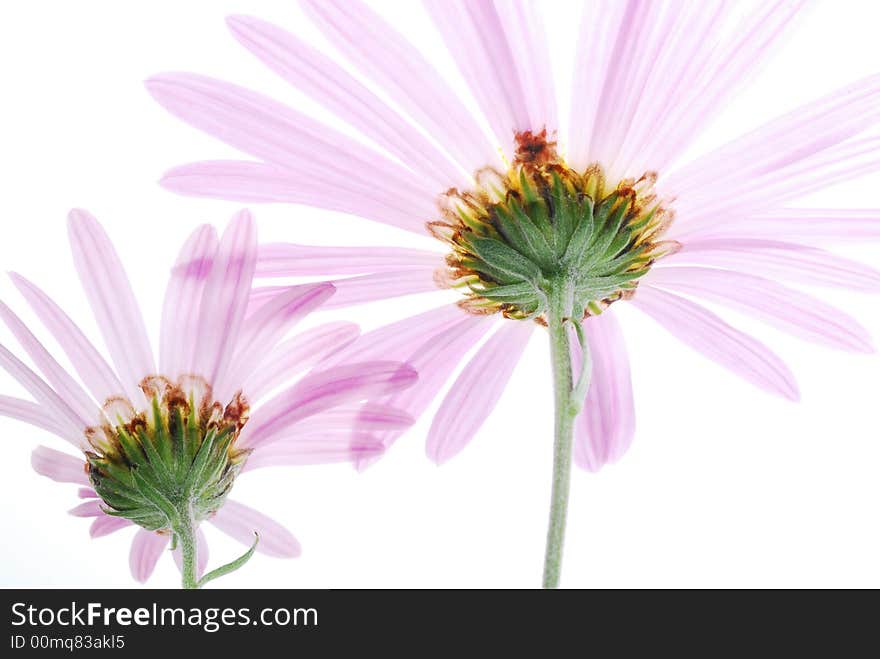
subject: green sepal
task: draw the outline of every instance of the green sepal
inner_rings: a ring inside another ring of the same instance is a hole
[[[490,238],[471,238],[470,243],[476,255],[493,270],[505,273],[504,283],[513,283],[519,281],[525,281],[538,282],[541,277],[541,271],[537,265],[504,243]]]
[[[122,511],[110,508],[106,508],[105,514],[116,517],[124,518],[144,528],[149,531],[158,531],[168,529],[168,519],[166,515],[157,513],[155,509],[148,509],[144,508]]]
[[[184,484],[188,488],[193,488],[202,476],[206,465],[210,459],[212,449],[215,443],[217,434],[213,429],[208,431],[198,450],[192,463]]]
[[[566,250],[575,230],[582,218],[582,214],[574,192],[569,190],[559,175],[553,171],[552,176],[552,194],[551,199],[555,230],[558,237],[556,248],[556,258],[560,260]]]
[[[553,227],[550,221],[549,213],[540,192],[526,173],[525,169],[521,167],[519,178],[522,196],[522,206],[524,211],[532,221],[537,229],[542,232],[547,243],[552,246],[555,241],[555,236]]]
[[[139,469],[133,469],[132,474],[140,492],[144,497],[148,501],[166,516],[169,527],[173,527],[177,522],[179,514],[172,498],[179,498],[174,496],[176,493],[170,493],[167,495],[156,487],[143,475]]]
[[[542,224],[535,220],[535,216],[518,204],[514,203],[510,206],[514,219],[521,224],[534,251],[534,259],[541,269],[552,268],[556,260],[553,246],[546,236],[546,231],[542,228]]]
[[[166,486],[171,485],[174,481],[174,477],[168,465],[156,449],[156,443],[161,445],[161,441],[167,442],[168,433],[164,433],[161,440],[157,437],[156,441],[153,441],[143,428],[139,434],[142,447],[149,461],[150,466],[155,472],[160,481]]]
[[[203,488],[220,480],[225,470],[233,465],[233,463],[228,453],[229,446],[234,437],[230,432],[221,432],[214,440],[213,450],[209,453],[207,462],[204,468],[204,474],[200,479]],[[194,484],[194,487],[198,488],[198,484]]]
[[[196,404],[194,400],[190,400],[190,411],[185,430],[183,434],[183,458],[187,463],[192,464],[203,443],[202,433],[196,408]]]
[[[128,465],[124,463],[120,464],[108,459],[101,459],[95,458],[94,464],[107,473],[108,477],[113,480],[118,481],[121,485],[127,489],[136,491],[136,486],[132,476]]]
[[[587,246],[593,237],[595,224],[595,217],[596,213],[594,207],[593,201],[590,197],[585,197],[580,206],[581,210],[580,215],[561,259],[564,264],[571,266],[580,262],[585,252]]]
[[[550,264],[549,253],[549,248],[544,237],[517,205],[510,209],[502,203],[493,209],[497,225],[501,234],[513,248],[525,257],[542,265]]]
[[[137,466],[142,465],[147,463],[147,457],[137,441],[133,438],[124,427],[121,426],[116,428],[116,435],[122,448],[123,453],[130,464]]]
[[[179,407],[175,407],[173,415],[173,423],[169,423],[171,445],[173,458],[173,466],[172,470],[176,481],[183,479],[189,471],[190,464],[185,446],[187,430],[189,419],[183,415],[183,410]]]
[[[165,415],[163,414],[159,404],[158,398],[154,397],[152,402],[153,414],[156,425],[153,438],[166,467],[169,472],[173,470],[175,462],[174,458],[172,442],[170,440],[170,430],[166,425]],[[170,418],[167,423],[170,423]]]
[[[486,298],[502,302],[529,300],[535,302],[540,301],[546,297],[540,290],[530,283],[513,284],[488,287],[477,292]]]
[[[605,218],[601,226],[597,229],[595,238],[591,243],[588,258],[584,265],[588,267],[608,258],[607,250],[617,236],[623,226],[625,218],[630,206],[630,200],[625,197],[619,198],[618,203]]]

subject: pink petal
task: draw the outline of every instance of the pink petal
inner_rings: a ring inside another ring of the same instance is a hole
[[[557,105],[557,97],[550,58],[548,39],[538,5],[530,0],[493,0],[494,9],[503,29],[506,45],[513,60],[523,93],[523,100],[531,129],[539,129],[546,126],[549,132],[553,132],[558,128]]]
[[[389,398],[385,402],[404,409],[414,417],[418,417],[431,402],[457,365],[462,355],[488,331],[494,319],[486,316],[474,316],[464,312],[456,305],[447,304],[424,313],[384,326],[365,334],[347,348],[328,359],[328,364],[374,359],[395,358],[418,364],[419,378],[415,385]],[[384,433],[382,440],[388,446],[403,432],[398,430]],[[358,462],[358,469],[368,466],[368,460]]]
[[[287,391],[277,396],[256,411],[243,431],[238,443],[241,448],[252,448],[275,441],[296,422],[342,404],[386,395],[413,385],[417,379],[415,371],[407,365],[388,361],[341,365],[307,376]]]
[[[679,215],[674,235],[683,235],[701,224],[727,221],[730,214],[742,215],[767,209],[825,187],[877,170],[880,165],[877,137],[857,137],[866,129],[880,121],[880,74],[862,80],[761,127],[680,169],[661,181],[663,189],[677,196],[676,209]]]
[[[680,251],[664,260],[664,263],[679,265],[687,263],[745,271],[757,275],[805,284],[833,287],[869,292],[880,292],[880,271],[819,249],[793,243],[754,239],[726,239],[721,238],[690,241],[683,244]]]
[[[613,163],[620,152],[637,109],[640,96],[652,71],[652,66],[658,59],[663,45],[669,41],[675,12],[664,11],[666,4],[631,2],[626,6],[616,44],[609,60],[601,95],[598,102],[590,145],[591,150],[590,157],[602,163]],[[611,170],[609,175],[616,178],[622,173],[618,170]]]
[[[367,402],[361,405],[346,407],[337,407],[300,422],[293,431],[294,436],[302,434],[315,434],[352,433],[355,428],[359,431],[371,432],[405,430],[412,426],[415,421],[412,415],[401,409],[384,403]]]
[[[697,351],[760,388],[791,400],[798,400],[799,394],[795,380],[788,367],[773,353],[758,341],[734,328],[710,311],[685,299],[649,286],[640,286],[638,293],[631,301],[637,308],[649,315],[677,338]]]
[[[597,471],[606,464],[615,462],[623,456],[631,444],[635,431],[635,413],[629,360],[624,338],[616,318],[610,310],[598,316],[591,317],[583,324],[591,353],[592,367],[590,385],[583,409],[575,422],[575,443],[574,452],[575,462],[581,467],[590,471]],[[579,363],[580,357],[579,345],[573,341],[573,360]]]
[[[577,45],[576,62],[590,62],[589,66],[575,66],[572,88],[572,102],[566,152],[569,163],[578,170],[586,169],[593,160],[591,139],[597,119],[597,113],[610,66],[616,50],[618,41],[625,33],[622,26],[625,11],[630,3],[610,1],[584,5]]]
[[[740,137],[675,171],[666,183],[680,194],[697,192],[725,181],[746,181],[769,173],[818,153],[857,135],[880,119],[880,73],[860,80],[810,103],[804,105]]]
[[[625,29],[619,37],[630,36],[620,60],[626,59],[633,68],[623,79],[627,81],[615,89],[619,111],[603,112],[601,119],[612,122],[615,133],[614,162],[607,168],[613,172],[631,173],[657,169],[660,155],[652,152],[652,146],[670,111],[675,109],[681,98],[696,86],[702,86],[701,78],[712,60],[713,49],[717,49],[718,33],[729,8],[722,2],[709,2],[697,12],[688,3],[669,3],[659,15],[650,18],[649,13],[658,9],[661,5],[648,3],[639,5],[644,11],[638,30]],[[582,19],[588,34],[592,21],[592,12],[588,11]],[[611,79],[606,87],[610,93],[616,81]],[[628,21],[623,24],[629,28],[634,22]]]
[[[793,335],[841,349],[859,352],[873,352],[871,336],[855,319],[816,298],[766,279],[742,273],[711,268],[685,267],[657,267],[650,272],[647,280],[650,285],[723,304],[757,317]]]
[[[254,532],[259,534],[258,551],[271,556],[286,558],[298,557],[301,553],[300,544],[292,534],[276,522],[264,514],[237,502],[227,499],[223,506],[209,521],[220,530],[248,547],[254,543]]]
[[[676,202],[676,210],[683,220],[674,224],[668,236],[680,240],[693,228],[699,228],[701,224],[728,221],[730,215],[744,215],[764,211],[839,183],[848,181],[880,170],[880,137],[853,138],[804,158],[797,157],[749,178],[714,182],[716,193],[707,195],[704,191],[696,193],[681,193]]]
[[[469,316],[455,305],[446,304],[437,308],[381,327],[364,334],[348,347],[335,355],[329,360],[328,364],[381,359],[405,359],[413,354],[416,349],[425,344],[426,340],[452,325]]]
[[[324,283],[290,287],[263,306],[254,314],[247,318],[242,328],[233,360],[226,375],[215,382],[215,391],[220,400],[225,400],[241,389],[242,384],[255,370],[260,364],[267,351],[276,346],[280,338],[301,320],[328,300],[336,291],[330,283]]]
[[[360,461],[381,456],[385,448],[383,441],[374,434],[379,432],[402,431],[410,427],[415,421],[412,417],[399,409],[380,404],[367,403],[358,407],[334,408],[309,418],[291,427],[268,446],[263,447],[249,456],[245,469],[285,465],[322,464],[335,462]]]
[[[89,533],[92,538],[103,537],[123,528],[133,525],[133,523],[125,518],[110,516],[106,514],[95,518],[90,526]]]
[[[196,528],[196,537],[197,547],[196,551],[197,573],[197,577],[201,577],[204,573],[208,563],[209,557],[209,549],[206,537],[201,528]],[[176,548],[172,552],[173,557],[178,569],[182,571],[183,563],[181,544],[179,542]]]
[[[0,301],[0,316],[39,369],[44,375],[52,387],[71,408],[75,413],[81,422],[82,427],[93,423],[98,413],[98,408],[95,403],[81,387],[54,358],[16,315],[4,304]]]
[[[33,469],[39,474],[58,482],[74,483],[85,486],[90,485],[86,471],[86,464],[82,458],[77,458],[62,452],[39,445],[32,453],[31,462]]]
[[[272,163],[297,176],[307,185],[322,181],[340,189],[359,191],[367,198],[383,200],[412,214],[403,228],[421,230],[423,223],[434,211],[433,197],[439,192],[408,170],[357,142],[269,98],[224,82],[191,74],[166,74],[150,79],[147,83],[148,90],[164,107],[179,118],[245,152]],[[362,176],[352,175],[364,171]]]
[[[94,489],[88,488],[79,488],[77,494],[79,498],[85,499],[94,498],[98,498],[97,494]]]
[[[498,154],[477,123],[452,90],[419,50],[364,4],[335,0],[305,0],[302,5],[307,14],[352,64],[381,87],[388,97],[438,141],[468,173],[498,162]]]
[[[143,378],[156,372],[153,356],[140,309],[120,260],[110,240],[96,219],[83,210],[74,210],[69,214],[68,223],[69,235],[75,264],[85,292],[109,351],[130,400],[134,401],[140,398],[139,384]]]
[[[205,161],[192,163],[174,168],[165,173],[161,181],[163,187],[177,193],[191,196],[226,199],[248,203],[282,203],[301,204],[354,215],[424,234],[424,220],[435,215],[435,211],[425,209],[418,214],[394,204],[394,196],[389,197],[367,190],[343,173],[337,175],[347,177],[333,181],[331,173],[324,173],[320,179],[269,164],[243,161]],[[423,217],[422,221],[415,222],[414,218]]]
[[[346,247],[302,245],[287,243],[272,243],[259,245],[256,277],[320,276],[370,274],[380,272],[435,268],[443,258],[443,254],[424,250],[392,247]]]
[[[541,129],[552,118],[551,131],[555,128],[555,116],[546,103],[554,99],[542,26],[534,9],[517,2],[505,5],[505,11],[500,11],[488,0],[426,0],[424,3],[447,46],[502,146],[506,149],[512,147],[513,132]],[[509,27],[510,37],[520,39],[520,43],[510,42],[504,28]],[[524,87],[525,82],[531,84],[531,88]]]
[[[83,433],[86,427],[83,422],[64,400],[36,374],[4,347],[0,344],[0,366],[25,388],[44,409],[44,413],[49,414],[52,418],[53,425],[57,423],[64,429],[63,438],[79,448],[84,442]]]
[[[405,270],[394,272],[385,272],[333,280],[337,293],[325,304],[326,309],[342,308],[387,299],[415,294],[437,292],[440,288],[434,278],[435,268]]]
[[[223,235],[210,273],[205,283],[199,313],[197,349],[194,372],[214,383],[224,374],[232,357],[232,352],[237,342],[245,311],[255,269],[257,240],[255,224],[249,212],[241,210],[232,220]]]
[[[11,273],[10,278],[31,307],[62,348],[83,382],[91,392],[96,401],[102,404],[107,399],[124,394],[124,390],[116,375],[104,359],[82,332],[63,310],[36,286],[16,273]]]
[[[376,438],[367,434],[353,434],[349,432],[345,437],[336,437],[325,434],[312,434],[292,437],[279,440],[254,452],[248,459],[244,469],[247,471],[258,468],[281,466],[296,466],[330,464],[344,462],[356,462],[380,457],[384,452],[385,448],[382,442]]]
[[[227,23],[234,36],[257,57],[299,91],[303,92],[389,151],[441,190],[464,183],[462,173],[434,145],[366,87],[337,64],[290,33],[256,18],[244,16],[234,16],[227,19]]]
[[[880,209],[781,208],[764,211],[747,217],[733,216],[721,222],[703,223],[686,231],[690,241],[707,238],[746,238],[776,241],[791,240],[808,243],[843,242],[857,242],[880,239]]]
[[[277,285],[275,286],[254,286],[251,290],[248,301],[245,320],[247,323],[252,318],[266,306],[276,300],[280,296],[289,293],[292,287],[291,285]]]
[[[419,374],[419,380],[414,386],[386,399],[385,403],[406,412],[414,418],[418,418],[427,408],[462,360],[465,354],[497,324],[496,318],[466,314],[456,324],[439,330],[432,334],[423,336],[421,345],[412,348],[410,353],[405,359]],[[391,444],[408,429],[407,428],[387,429],[381,436],[386,446]],[[357,425],[358,429],[372,430],[369,426]],[[358,467],[365,467],[367,463],[362,463]]]
[[[198,340],[197,333],[201,300],[206,281],[211,271],[218,246],[217,233],[211,225],[203,225],[194,231],[183,246],[171,273],[165,295],[161,328],[160,351],[160,372],[174,379],[182,375],[192,373],[194,365],[193,361]]]
[[[271,314],[271,309],[293,304],[298,297],[318,295],[329,298],[335,295],[335,288],[330,281],[305,284],[292,284],[269,286],[254,286],[251,290],[248,301],[243,332],[256,331],[261,324],[260,316]],[[240,342],[247,343],[243,337]],[[326,302],[320,306],[326,307]]]
[[[685,65],[679,75],[667,75],[655,65],[651,70],[649,84],[642,92],[644,113],[634,118],[633,123],[642,127],[641,133],[631,134],[624,146],[620,164],[638,172],[650,169],[664,171],[724,107],[727,102],[749,82],[774,50],[784,43],[784,36],[797,22],[794,18],[801,12],[805,4],[803,0],[778,0],[759,5],[730,30],[722,19],[729,13],[730,4],[718,3],[715,18],[712,11],[696,11],[686,3],[678,3],[685,18],[679,42],[672,39],[663,46],[663,54],[670,53],[669,59],[673,67]],[[704,27],[701,17],[714,19]]]
[[[188,163],[168,170],[163,176],[160,182],[162,186],[171,191],[192,196],[227,199],[246,203],[259,202],[298,203],[320,206],[319,200],[324,191],[314,191],[313,186],[305,186],[297,175],[275,165],[259,162],[231,160],[217,160]],[[356,214],[357,204],[352,203],[348,205],[322,206],[334,210],[339,210]]]
[[[443,463],[461,451],[473,438],[500,398],[535,326],[529,321],[521,322],[508,322],[494,333],[465,367],[452,386],[434,417],[427,439],[427,452],[429,457],[437,463]]]
[[[26,400],[0,395],[0,415],[16,419],[43,429],[65,439],[70,437],[69,429],[65,423],[57,421],[52,413],[47,411],[43,406]]]
[[[267,354],[262,361],[245,382],[242,389],[252,400],[257,401],[274,388],[290,380],[299,373],[309,369],[350,344],[359,336],[360,331],[357,325],[345,322],[334,322],[318,326],[293,337],[280,344]]]
[[[132,542],[129,560],[131,572],[136,581],[144,584],[149,578],[154,570],[159,558],[169,542],[169,536],[141,528],[137,532]]]
[[[496,318],[487,316],[475,316],[464,312],[455,305],[446,305],[371,331],[332,358],[331,363],[391,357],[409,362],[419,373],[419,378],[415,385],[387,398],[384,402],[404,410],[415,418],[420,416],[439,392],[466,352],[490,330]],[[386,446],[391,444],[405,431],[393,430],[383,433],[381,439]],[[372,461],[363,460],[358,463],[358,469],[366,468]]]
[[[102,502],[95,500],[83,502],[67,512],[74,517],[97,517],[105,514],[102,509]]]

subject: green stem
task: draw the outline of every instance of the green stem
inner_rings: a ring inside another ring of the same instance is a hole
[[[197,569],[197,550],[196,527],[190,505],[188,503],[181,506],[179,513],[179,521],[173,530],[177,538],[182,553],[182,567],[181,572],[183,589],[199,589]]]
[[[182,557],[181,576],[183,589],[200,589],[207,583],[219,577],[232,573],[247,563],[254,553],[259,542],[259,535],[254,531],[255,539],[251,547],[240,557],[206,574],[200,578],[197,571],[198,557],[198,546],[196,534],[197,526],[194,519],[190,503],[181,503],[172,527],[174,538],[180,549]]]
[[[543,588],[559,588],[570,485],[574,421],[580,409],[582,401],[576,398],[572,370],[571,347],[567,324],[580,321],[570,319],[571,295],[567,286],[559,285],[552,288],[547,312],[554,386],[555,416],[553,473],[551,501],[545,556],[543,580]],[[590,378],[587,371],[590,367],[584,344],[585,358],[578,389],[585,389],[584,380]]]

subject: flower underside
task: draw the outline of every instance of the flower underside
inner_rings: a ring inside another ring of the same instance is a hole
[[[235,442],[248,417],[248,404],[240,393],[226,407],[213,400],[210,386],[201,378],[187,376],[174,383],[157,375],[143,380],[141,387],[151,404],[150,411],[136,411],[127,399],[111,399],[105,406],[105,417],[116,422],[88,429],[87,438],[93,450],[86,453],[89,479],[96,492],[106,505],[105,511],[111,515],[124,517],[150,531],[172,531],[179,526],[183,515],[198,523],[220,509],[250,451],[236,449]]]
[[[442,219],[428,224],[430,232],[453,248],[447,259],[447,269],[438,274],[442,284],[463,290],[467,297],[460,306],[473,313],[503,313],[507,318],[545,320],[550,291],[564,291],[572,319],[598,314],[611,303],[631,295],[641,278],[657,259],[678,249],[676,242],[660,240],[673,219],[673,213],[658,199],[653,189],[656,175],[651,172],[610,186],[600,165],[592,165],[582,172],[573,171],[558,154],[544,129],[539,133],[525,132],[517,134],[517,154],[506,174],[489,167],[476,173],[476,189],[464,192],[452,189],[443,196]]]

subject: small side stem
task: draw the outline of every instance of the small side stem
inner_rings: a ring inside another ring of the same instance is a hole
[[[181,552],[182,562],[181,572],[183,589],[199,589],[197,569],[197,544],[195,524],[190,506],[187,504],[181,507],[179,518],[179,522],[173,530],[177,537]]]
[[[548,313],[548,324],[554,385],[555,417],[552,494],[546,545],[543,580],[543,588],[558,588],[560,580],[571,474],[574,421],[580,409],[581,401],[576,398],[574,391],[570,340],[566,323],[578,321],[570,319],[571,297],[566,286],[561,285],[554,287],[549,300]],[[589,375],[586,371],[579,376],[581,390],[585,377],[588,383]],[[585,357],[583,369],[589,369],[589,360]]]
[[[258,532],[254,531],[255,539],[251,546],[242,556],[204,575],[198,582],[198,587],[200,588],[210,581],[235,571],[248,562],[253,555],[259,542],[259,537]]]

